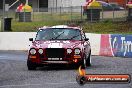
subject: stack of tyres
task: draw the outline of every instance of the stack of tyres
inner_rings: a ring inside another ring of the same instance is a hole
[[[128,12],[127,21],[132,21],[132,8],[128,8]]]
[[[32,7],[27,4],[23,5],[24,4],[20,4],[17,8],[17,11],[16,9],[18,16],[19,14],[19,22],[31,22],[31,17]]]
[[[84,12],[85,12],[87,16],[87,20],[92,22],[93,21],[99,21],[100,19],[100,12],[102,8],[102,5],[98,2],[95,0],[90,0],[89,2],[89,0],[85,3],[87,4],[82,8],[84,8]]]
[[[19,22],[31,22],[31,12],[20,12],[19,15]]]
[[[99,21],[100,19],[100,11],[102,10],[98,9],[87,9],[86,12],[87,16],[87,20],[90,21]]]

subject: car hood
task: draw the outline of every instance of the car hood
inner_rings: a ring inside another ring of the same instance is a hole
[[[70,41],[34,41],[32,45],[32,47],[37,48],[73,48],[80,47],[81,49],[81,45],[84,43],[81,41],[72,40]]]

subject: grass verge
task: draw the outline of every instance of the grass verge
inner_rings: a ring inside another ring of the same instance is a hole
[[[105,21],[103,22],[92,23],[86,22],[73,22],[75,24],[78,25],[82,25],[83,28],[85,32],[90,33],[94,33],[109,34],[132,34],[132,22],[117,22]],[[32,32],[37,30],[35,29],[43,26],[61,25],[66,24],[68,23],[68,22],[59,21],[50,21],[46,22],[48,21],[34,22],[17,22],[13,21],[12,24],[12,31],[15,32]],[[72,23],[72,22],[69,22],[69,23]]]

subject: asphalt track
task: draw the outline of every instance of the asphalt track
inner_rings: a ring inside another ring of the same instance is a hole
[[[35,71],[28,71],[26,66],[27,52],[23,51],[0,51],[0,88],[132,88],[132,83],[126,84],[86,84],[83,86],[78,85],[76,81],[77,69],[62,67],[46,67],[40,68]],[[128,58],[112,57],[94,56],[92,56],[92,65],[91,67],[87,67],[86,72],[87,70],[87,74],[128,74],[132,75],[132,58]]]

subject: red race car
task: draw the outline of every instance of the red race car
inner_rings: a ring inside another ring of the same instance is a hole
[[[88,38],[86,38],[85,34],[82,29],[83,28],[78,27],[74,27],[65,25],[56,25],[58,26],[46,27],[39,28],[38,32],[37,32],[35,40],[32,39],[34,38],[29,38],[29,41],[32,41],[32,44],[29,50],[28,56],[27,63],[28,70],[34,70],[38,67],[40,66],[51,65],[55,64],[55,65],[59,64],[63,64],[70,65],[78,66],[82,65],[82,67],[90,66],[91,64],[91,50],[90,43]]]

